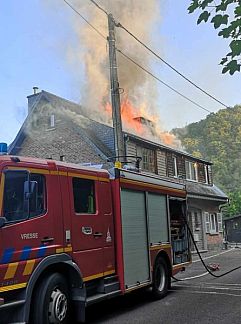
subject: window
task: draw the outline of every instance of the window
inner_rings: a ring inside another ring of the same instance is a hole
[[[237,222],[233,222],[233,228],[234,230],[239,229],[239,223]]]
[[[177,164],[177,160],[176,156],[174,156],[172,157],[173,163],[173,175],[174,177],[178,177],[178,171]]]
[[[204,165],[205,179],[205,183],[209,183],[208,167],[208,165]]]
[[[211,213],[205,212],[206,230],[207,233],[213,234],[217,234],[220,232],[222,232],[222,214],[220,213]]]
[[[36,195],[32,195],[34,196],[30,199],[30,217],[34,217],[36,216],[43,215],[46,211],[46,193],[45,176],[40,174],[30,174],[30,182],[31,184],[36,186]]]
[[[155,151],[151,149],[139,146],[137,146],[137,155],[142,157],[141,166],[144,171],[148,171],[154,173],[156,173],[155,160]]]
[[[55,127],[55,116],[53,113],[50,117],[50,127]]]
[[[3,216],[6,218],[7,222],[13,222],[22,220],[41,215],[46,211],[45,183],[45,179],[43,175],[37,174],[30,174],[26,171],[6,171],[5,174],[4,197],[3,198]]]
[[[186,179],[194,181],[198,181],[198,171],[197,173],[198,166],[197,162],[185,161],[186,175]]]
[[[95,203],[94,182],[95,181],[85,179],[77,178],[73,178],[73,182],[72,180],[73,186],[74,206],[75,212],[78,213],[83,213],[94,214],[96,210]]]
[[[195,229],[196,231],[200,230],[201,222],[200,217],[200,213],[196,212],[194,212],[194,219]]]

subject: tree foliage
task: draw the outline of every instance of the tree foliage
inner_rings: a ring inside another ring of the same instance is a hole
[[[241,213],[241,192],[240,190],[236,190],[234,191],[229,193],[230,204],[224,209],[223,210],[224,216],[229,217],[233,216],[238,215]]]
[[[241,133],[241,106],[234,106],[236,107],[220,110],[219,112],[209,114],[206,119],[190,124],[184,128],[174,129],[173,132],[181,141],[184,148],[190,153],[213,162],[213,172],[215,184],[229,194],[231,203],[233,199],[240,200],[239,204],[235,203],[235,207],[233,206],[232,214],[237,211],[237,205],[238,207],[238,212],[241,213]]]
[[[230,40],[229,46],[230,50],[226,55],[226,56],[221,59],[220,64],[223,65],[222,73],[228,72],[232,75],[241,69],[241,0],[193,0],[188,8],[189,13],[192,13],[197,10],[201,11],[197,20],[197,24],[210,21],[213,25],[215,29],[219,29],[218,35],[226,39]]]

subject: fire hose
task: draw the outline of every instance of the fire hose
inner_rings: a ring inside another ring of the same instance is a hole
[[[183,217],[184,221],[186,225],[194,246],[197,253],[199,257],[202,264],[208,273],[212,276],[216,278],[219,278],[224,276],[232,272],[241,268],[241,266],[236,267],[222,274],[218,275],[215,274],[211,271],[219,270],[219,265],[217,264],[210,265],[206,265],[203,259],[195,241],[194,238],[193,234],[188,224],[187,220]],[[183,281],[191,279],[195,279],[195,277],[185,278],[183,279],[179,279],[173,276],[170,277],[176,281]],[[201,275],[197,276],[196,277],[197,278],[201,277],[199,276]],[[207,273],[203,274],[204,275]]]

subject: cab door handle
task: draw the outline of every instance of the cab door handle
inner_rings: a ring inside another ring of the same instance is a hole
[[[41,239],[41,242],[44,243],[52,242],[54,239],[53,237],[45,237]]]
[[[102,237],[103,235],[104,234],[100,232],[96,232],[92,235],[94,235],[94,237]]]

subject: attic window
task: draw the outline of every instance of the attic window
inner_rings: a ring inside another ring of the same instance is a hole
[[[141,166],[141,167],[144,171],[148,171],[154,173],[156,173],[155,155],[155,151],[154,150],[139,146],[137,146],[137,155],[142,157]]]
[[[205,183],[208,184],[209,184],[209,176],[208,165],[204,165],[205,179]]]
[[[185,161],[186,177],[187,180],[198,181],[198,166],[197,162]]]
[[[53,113],[50,117],[50,127],[55,127],[55,116]]]

